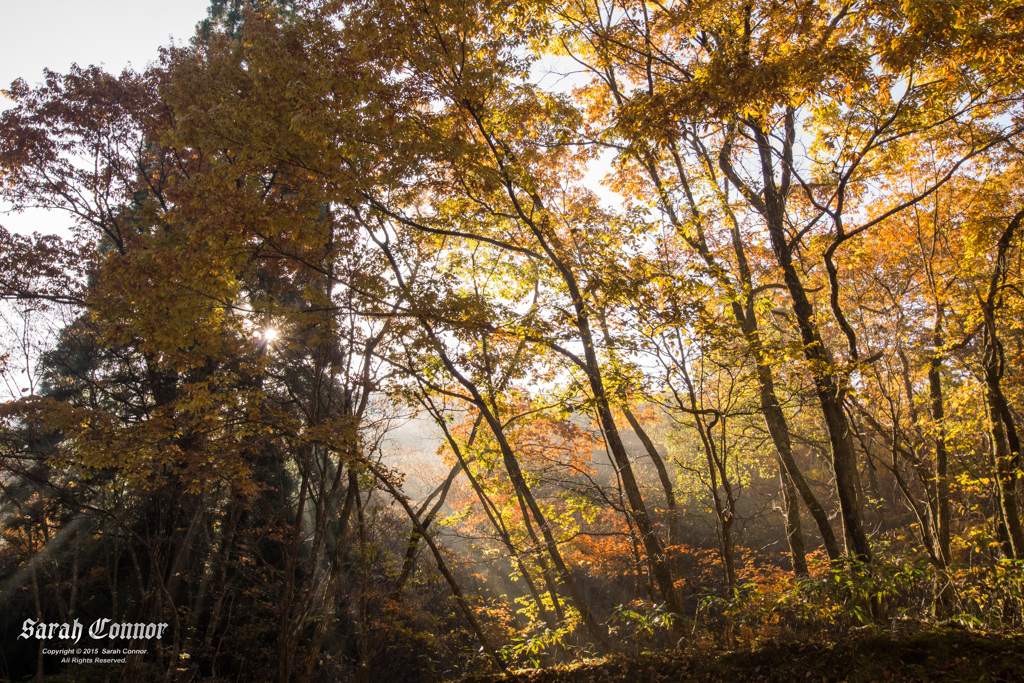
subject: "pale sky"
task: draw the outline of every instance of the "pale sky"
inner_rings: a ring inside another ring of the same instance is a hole
[[[23,77],[30,85],[42,82],[44,68],[65,73],[73,62],[81,66],[102,65],[107,71],[118,73],[128,66],[140,70],[157,58],[159,47],[174,42],[184,44],[192,37],[197,23],[206,17],[209,0],[0,0],[0,89],[7,89],[13,80]],[[59,232],[67,221],[59,216],[19,215],[4,214],[0,205],[0,225],[17,232]],[[9,108],[10,101],[0,96],[0,110]]]
[[[0,88],[6,89],[15,78],[22,77],[31,84],[41,81],[44,66],[63,73],[74,61],[83,66],[94,64],[103,65],[108,71],[119,72],[130,63],[135,69],[141,69],[157,56],[158,48],[175,40],[181,44],[191,39],[196,24],[206,16],[208,0],[0,0]]]

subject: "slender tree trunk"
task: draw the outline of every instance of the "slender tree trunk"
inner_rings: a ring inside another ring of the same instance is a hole
[[[523,475],[515,454],[504,433],[504,427],[481,394],[479,388],[459,371],[449,356],[429,321],[421,316],[420,323],[432,342],[435,351],[450,375],[471,394],[472,401],[481,412],[499,446],[505,468],[514,489],[522,496],[544,539],[545,549],[552,561],[572,601],[580,613],[585,627],[603,651],[609,653],[615,650],[604,629],[594,618],[562,556],[550,525],[533,495]],[[390,253],[387,245],[382,245],[386,253]]]
[[[684,613],[667,560],[663,545],[654,530],[628,455],[613,417],[597,357],[587,311],[581,293],[576,285],[575,278],[565,266],[559,263],[563,276],[575,303],[576,323],[584,348],[584,365],[599,418],[600,423],[619,474],[635,522],[642,541],[655,582],[670,612],[681,617]],[[681,630],[682,624],[677,619],[677,625]]]
[[[537,562],[540,567],[542,579],[546,587],[559,623],[564,620],[564,616],[557,590],[555,578],[543,552],[537,552]],[[524,497],[516,492],[527,534],[538,551],[542,549],[544,545],[537,536],[534,525],[530,520],[531,514]]]
[[[630,508],[642,540],[655,581],[669,611],[679,617],[675,623],[680,630],[683,611],[661,541],[654,531],[627,452],[623,444],[612,413],[599,362],[586,298],[573,267],[573,260],[558,234],[553,228],[544,201],[535,189],[522,186],[518,159],[511,148],[495,136],[485,122],[488,118],[482,106],[467,99],[461,103],[492,150],[495,164],[518,220],[531,231],[538,245],[564,284],[572,306],[574,326],[583,349],[583,361],[573,354],[568,354],[587,375],[600,424],[610,448],[612,458],[619,471]],[[517,188],[522,189],[529,201],[521,201]],[[538,518],[538,524],[546,534],[545,526]]]
[[[757,371],[759,382],[760,403],[764,419],[777,454],[780,465],[780,473],[789,480],[802,499],[817,527],[830,560],[837,560],[841,555],[828,515],[808,484],[793,456],[789,428],[774,391],[774,382],[768,367],[758,359]],[[797,523],[799,526],[799,507],[795,511]],[[787,520],[792,516],[787,504]],[[787,521],[787,529],[791,527],[791,523]],[[799,545],[803,547],[802,539]]]
[[[517,569],[523,578],[543,620],[550,630],[555,630],[560,622],[564,621],[564,616],[556,588],[548,565],[541,554],[538,558],[543,579],[548,589],[555,614],[553,618],[543,600],[534,580],[532,572],[524,561],[521,552],[515,545],[509,532],[490,498],[469,467],[469,463],[451,433],[441,413],[427,396],[422,396],[420,400],[442,431],[458,462],[458,466],[465,474],[494,530],[514,561]],[[484,416],[481,411],[470,437],[470,443],[475,437],[477,426]]]
[[[786,525],[786,533],[792,561],[794,573],[798,576],[806,576],[809,572],[806,560],[806,555],[802,532],[798,501],[796,489],[792,479],[784,468],[780,465],[779,473]]]
[[[942,389],[941,378],[943,336],[942,323],[943,308],[940,303],[937,311],[933,340],[933,354],[930,360],[928,373],[931,416],[935,431],[935,482],[932,508],[935,520],[937,548],[945,568],[951,562],[950,536],[950,488],[948,474],[948,452],[946,443],[944,402]]]
[[[701,210],[687,189],[689,208],[697,233],[694,237],[690,232],[691,228],[682,224],[659,172],[652,152],[648,150],[645,157],[645,167],[658,192],[663,207],[682,238],[701,257],[716,280],[725,290],[731,302],[730,308],[735,322],[747,340],[755,363],[762,413],[780,463],[795,486],[817,526],[830,559],[837,560],[841,553],[826,512],[808,485],[793,457],[788,425],[776,396],[770,362],[763,349],[752,295],[753,285],[752,277],[736,218],[727,207],[734,226],[731,232],[733,249],[738,269],[738,287],[719,263],[708,247],[703,231],[703,219]],[[670,145],[678,174],[685,188],[687,172],[675,147]],[[705,162],[708,172],[716,182],[714,164],[704,150],[698,147],[696,151]],[[728,149],[720,164],[730,181],[734,178],[727,160]],[[766,214],[766,206],[755,204],[755,208]]]
[[[547,520],[524,478],[518,463],[500,425],[495,421],[491,426],[502,453],[504,465],[514,487],[524,500],[543,536],[547,551],[573,602],[580,613],[586,628],[605,652],[609,653],[615,650],[605,631],[595,619],[575,580],[564,561],[553,533]],[[488,422],[493,418],[488,415]]]
[[[935,481],[930,490],[934,492],[931,506],[935,527],[935,545],[941,565],[933,580],[933,614],[937,617],[947,614],[954,596],[945,572],[952,562],[950,527],[950,488],[948,474],[948,454],[946,439],[944,405],[941,378],[943,336],[942,325],[943,307],[938,304],[933,340],[933,353],[930,359],[928,376],[931,418],[935,432]]]
[[[782,185],[776,185],[773,163],[775,152],[768,137],[754,122],[747,122],[754,134],[761,160],[761,178],[764,184],[763,192],[756,192],[735,172],[730,157],[732,148],[731,133],[719,155],[719,167],[765,221],[775,259],[781,269],[803,344],[803,351],[813,378],[824,421],[828,430],[833,467],[848,552],[865,562],[871,561],[871,550],[863,525],[856,453],[852,438],[851,427],[843,408],[844,387],[832,358],[819,332],[813,307],[793,262],[794,248],[785,231],[785,204],[791,178],[791,170],[784,161]],[[793,113],[789,112],[786,119],[787,129],[782,159],[791,159],[793,140]]]
[[[458,583],[448,568],[442,554],[433,539],[422,525],[408,500],[386,476],[376,467],[372,463],[368,463],[368,467],[375,476],[387,489],[395,500],[402,506],[410,520],[419,530],[421,536],[431,550],[439,570],[447,581],[460,608],[485,652],[498,670],[508,672],[506,665],[484,633],[482,628],[471,609]]]
[[[678,522],[674,490],[670,475],[664,461],[652,440],[629,408],[629,399],[625,386],[621,384],[617,395],[621,403],[621,410],[628,423],[641,442],[657,471],[666,499],[666,504],[669,520],[668,544],[674,546],[679,544],[678,533]],[[603,310],[598,307],[597,314],[607,348],[612,349],[613,344],[605,314]]]
[[[665,494],[669,526],[669,545],[674,546],[679,545],[677,505],[671,478],[665,463],[652,440],[626,404],[622,404],[622,411],[631,428],[640,440],[655,466]]]
[[[297,504],[289,531],[291,540],[286,549],[284,561],[283,584],[278,605],[278,630],[276,683],[288,683],[291,678],[292,666],[298,639],[297,627],[294,623],[293,614],[297,598],[297,584],[298,558],[302,536],[302,526],[309,493],[309,477],[302,477]],[[306,446],[300,462],[300,469],[309,472],[310,447]]]
[[[1004,368],[1004,356],[995,315],[1000,302],[1000,295],[1007,268],[1007,256],[1015,233],[1024,219],[1024,209],[1021,209],[1010,221],[998,241],[995,267],[990,278],[988,293],[981,305],[984,328],[984,377],[986,388],[986,402],[989,415],[992,456],[1002,514],[1012,555],[1016,559],[1024,559],[1024,532],[1021,525],[1016,495],[1017,471],[1020,467],[1021,447],[1014,419],[1001,385]]]
[[[727,453],[724,440],[725,418],[718,414],[710,423],[706,422],[697,398],[696,389],[684,362],[680,367],[681,375],[685,384],[690,404],[689,411],[693,415],[702,444],[708,468],[709,486],[718,523],[720,547],[720,555],[726,580],[730,589],[730,594],[734,593],[737,581],[735,569],[732,531],[735,520],[735,501],[725,462]],[[712,430],[718,420],[722,420],[723,441],[721,450],[716,444]],[[725,495],[724,503],[719,488],[719,480]]]
[[[434,491],[417,513],[422,519],[422,526],[428,529],[444,504],[450,489],[459,472],[463,470],[461,463],[457,463],[450,471],[443,483]],[[418,528],[414,526],[406,546],[406,552],[402,568],[392,593],[395,597],[399,594],[412,573],[416,556],[418,554],[420,538]],[[426,507],[435,495],[438,499],[428,511]]]
[[[359,492],[356,472],[349,467],[348,472],[348,488],[343,506],[338,516],[336,538],[329,570],[329,577],[318,606],[318,612],[315,631],[302,668],[303,672],[299,680],[304,681],[312,680],[314,670],[337,603],[343,569],[342,565],[347,544],[346,537],[350,515]]]
[[[1014,457],[1007,447],[1006,438],[999,412],[998,401],[991,392],[986,391],[986,401],[989,411],[990,430],[992,445],[991,457],[997,485],[1002,520],[1006,530],[1011,556],[1015,559],[1024,559],[1024,532],[1022,528],[1016,494],[1017,474],[1013,463]]]
[[[782,226],[782,215],[774,216],[769,221],[769,231],[774,252],[782,269],[804,345],[804,353],[809,363],[822,413],[828,431],[837,490],[848,552],[866,562],[871,560],[871,549],[863,527],[856,454],[852,440],[851,428],[842,404],[844,390],[837,379],[835,366],[827,352],[814,320],[814,310],[793,264],[791,248]]]

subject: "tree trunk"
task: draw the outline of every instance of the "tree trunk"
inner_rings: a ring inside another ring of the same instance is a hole
[[[677,507],[671,478],[664,461],[655,445],[627,405],[623,403],[622,411],[630,426],[641,442],[656,468],[665,494],[669,526],[669,546],[679,546]]]
[[[793,481],[781,464],[779,473],[786,525],[786,533],[792,561],[794,574],[798,576],[807,576],[809,572],[806,560],[805,548],[802,533],[797,493]]]
[[[460,608],[485,652],[497,669],[503,672],[508,672],[506,665],[484,633],[480,624],[473,613],[458,583],[450,571],[438,547],[421,523],[408,500],[382,472],[371,463],[367,463],[368,468],[385,487],[396,501],[401,505],[409,518],[431,550],[439,570],[447,582]]]
[[[757,353],[757,373],[759,381],[760,405],[764,419],[777,454],[783,481],[787,478],[800,496],[816,524],[830,560],[837,560],[841,555],[828,515],[808,484],[795,460],[792,451],[791,440],[787,422],[775,394],[773,379],[769,370]],[[799,526],[799,508],[791,509],[787,503],[787,520],[795,513],[797,526]],[[793,522],[787,521],[787,534]],[[802,539],[799,545],[803,547]]]
[[[817,329],[813,307],[793,264],[791,247],[784,231],[781,212],[770,211],[768,224],[773,250],[777,260],[783,271],[784,281],[789,292],[804,346],[804,353],[808,362],[829,436],[833,467],[848,552],[865,562],[871,561],[871,550],[863,526],[856,454],[852,440],[851,428],[842,405],[845,390],[837,379],[837,370]]]
[[[1024,218],[1023,208],[1010,221],[998,241],[995,267],[990,278],[988,293],[985,300],[981,302],[984,328],[984,376],[992,446],[991,450],[1002,514],[1012,555],[1016,559],[1024,559],[1024,535],[1019,514],[1016,495],[1017,472],[1020,463],[1021,447],[1013,416],[1001,385],[1004,368],[1003,348],[998,334],[995,313],[999,305],[999,296],[1006,273],[1007,255],[1015,233]]]
[[[941,303],[938,308],[933,339],[933,354],[930,360],[928,374],[931,416],[935,431],[935,482],[932,508],[935,521],[937,550],[945,568],[951,562],[950,536],[950,488],[948,476],[948,453],[945,435],[945,425],[944,404],[941,381],[942,356],[940,355],[943,344],[942,321],[942,308]]]
[[[756,192],[735,172],[730,157],[732,148],[731,135],[720,150],[719,166],[732,183],[765,221],[775,259],[781,269],[803,344],[803,351],[808,364],[829,436],[833,468],[848,551],[864,562],[871,561],[871,549],[863,526],[856,456],[849,422],[843,408],[844,387],[834,362],[818,330],[813,307],[793,262],[794,246],[790,242],[785,229],[785,204],[793,171],[784,164],[781,188],[776,184],[773,165],[776,154],[768,137],[754,121],[746,123],[754,134],[761,161],[761,178],[764,184],[763,192]],[[781,158],[790,159],[793,142],[793,112],[789,112],[786,118],[787,132]]]

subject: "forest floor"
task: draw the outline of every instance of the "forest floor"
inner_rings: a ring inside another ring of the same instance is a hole
[[[1013,635],[973,632],[959,629],[940,629],[900,637],[883,633],[865,633],[851,636],[843,642],[766,644],[750,650],[724,651],[677,652],[641,655],[621,655],[546,668],[517,670],[510,676],[478,676],[465,679],[474,683],[496,683],[500,681],[520,681],[524,683],[595,683],[625,681],[640,683],[691,681],[733,683],[752,682],[846,681],[850,683],[894,681],[1024,681],[1024,634]]]

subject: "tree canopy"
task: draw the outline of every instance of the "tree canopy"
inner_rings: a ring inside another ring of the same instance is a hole
[[[1024,373],[1022,37],[1024,12],[1011,2],[612,1],[296,0],[292,2],[214,2],[191,46],[167,48],[145,73],[78,68],[4,91],[15,105],[0,115],[0,196],[13,206],[66,212],[71,228],[65,237],[0,233],[0,302],[4,328],[0,367],[10,396],[0,407],[0,594],[4,627],[95,619],[168,624],[167,634],[125,659],[121,679],[214,680],[433,680],[579,658],[846,633],[860,624],[954,622],[973,629],[1018,629],[1024,619],[1021,434]],[[43,653],[46,639],[4,639],[1,674],[16,680],[86,670]]]

